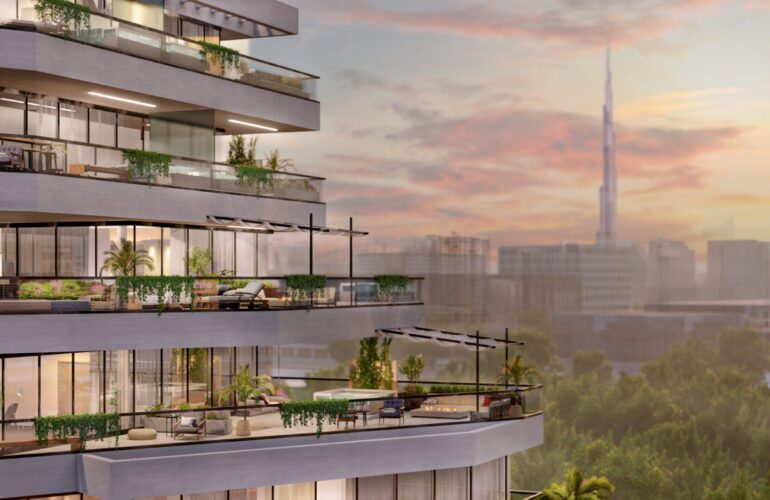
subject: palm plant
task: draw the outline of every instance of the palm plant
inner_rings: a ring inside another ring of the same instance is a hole
[[[499,384],[507,385],[512,382],[518,391],[520,385],[526,380],[529,384],[534,384],[534,378],[537,372],[534,367],[525,365],[523,358],[519,353],[516,356],[506,361],[502,369],[502,372],[498,379]]]
[[[271,377],[266,375],[252,375],[249,371],[248,367],[242,367],[234,376],[231,384],[223,388],[219,394],[219,403],[220,405],[231,397],[235,398],[236,404],[241,403],[245,406],[249,399],[255,399],[266,393],[271,394],[275,392],[275,388],[271,381]],[[244,411],[243,420],[245,421],[248,412]]]
[[[585,480],[582,473],[576,467],[572,467],[567,473],[564,483],[560,484],[554,483],[544,490],[543,494],[545,498],[553,500],[601,500],[609,498],[609,493],[615,492],[615,488],[606,477],[599,477],[593,476]]]
[[[122,238],[118,244],[112,243],[109,251],[104,251],[105,260],[100,270],[100,277],[105,270],[116,276],[130,276],[134,274],[136,269],[141,266],[145,266],[151,272],[154,268],[154,262],[153,258],[149,256],[147,252],[143,250],[135,250],[131,241]]]
[[[265,155],[265,168],[266,168],[275,172],[286,171],[294,167],[294,163],[292,159],[281,158],[278,149],[274,149]]]

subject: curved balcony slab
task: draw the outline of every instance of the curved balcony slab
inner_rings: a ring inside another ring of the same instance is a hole
[[[153,112],[157,114],[206,110],[214,110],[216,127],[228,129],[230,119],[260,123],[283,131],[316,130],[320,129],[320,104],[316,101],[305,99],[143,58],[31,31],[0,29],[0,69],[0,86],[23,89],[27,91],[84,102],[105,105],[87,93],[94,91],[150,103],[156,105]],[[146,113],[148,108],[130,104],[122,104],[123,109]]]
[[[539,414],[526,419],[402,428],[322,435],[319,439],[312,436],[260,439],[108,451],[75,455],[67,453],[41,457],[13,457],[3,461],[0,470],[0,484],[9,484],[11,495],[27,495],[33,490],[42,494],[72,490],[67,488],[77,483],[77,490],[85,494],[116,500],[162,496],[341,478],[374,476],[480,465],[503,456],[523,451],[543,443],[543,415]],[[57,474],[40,474],[43,467],[49,467]]]
[[[132,220],[179,223],[184,224],[206,224],[208,215],[238,218],[268,220],[298,224],[307,224],[310,212],[319,226],[325,225],[326,208],[324,204],[186,189],[163,186],[151,186],[76,177],[39,174],[26,172],[0,172],[0,219],[4,222],[47,222],[73,220]]]
[[[153,312],[100,312],[65,314],[9,314],[0,316],[0,354],[139,349],[198,347],[235,347],[261,345],[286,345],[307,342],[320,343],[371,336],[376,329],[412,326],[421,323],[423,311],[422,304],[395,304],[346,307],[322,307],[309,309],[242,311],[167,312],[159,316]]]

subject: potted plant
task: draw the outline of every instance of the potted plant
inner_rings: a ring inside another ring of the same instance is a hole
[[[188,269],[191,274],[197,277],[202,277],[210,274],[213,257],[212,250],[209,248],[196,247],[191,248],[188,260]]]
[[[419,379],[425,367],[425,362],[422,354],[410,355],[405,359],[400,368],[401,373],[406,377],[409,382],[404,392],[405,395],[413,396],[422,394],[425,391],[419,383]],[[408,410],[419,408],[425,398],[411,397],[405,399],[405,408]]]
[[[144,266],[150,271],[154,270],[154,261],[145,250],[135,250],[132,242],[122,238],[118,244],[112,243],[109,251],[104,252],[105,260],[99,272],[101,277],[106,270],[116,277],[122,276],[125,277],[134,275],[136,271],[140,266]],[[130,310],[141,310],[141,303],[135,295],[129,295],[126,306]]]
[[[249,399],[258,399],[262,394],[269,393],[273,393],[275,390],[270,377],[265,375],[259,375],[255,376],[250,374],[248,367],[244,367],[236,373],[231,384],[223,388],[219,395],[219,404],[221,405],[229,399],[234,398],[236,408],[239,403],[246,405]],[[236,434],[239,436],[247,436],[251,435],[250,423],[247,421],[248,411],[244,409],[243,414],[243,419],[238,421],[236,425]]]
[[[514,395],[511,399],[512,407],[512,416],[519,418],[523,416],[523,399],[521,395],[521,384],[525,381],[533,385],[536,372],[533,367],[525,365],[521,355],[517,354],[514,358],[507,360],[503,367],[502,372],[498,380],[502,384],[507,388],[510,383],[515,384]]]

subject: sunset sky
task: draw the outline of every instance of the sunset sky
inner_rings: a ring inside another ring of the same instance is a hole
[[[374,235],[367,242],[374,247],[394,248],[399,236],[445,233],[491,236],[493,245],[593,241],[597,227],[597,193],[601,180],[601,115],[606,45],[612,46],[618,150],[620,237],[644,242],[657,236],[685,240],[703,252],[705,238],[770,238],[770,124],[770,1],[723,2],[715,0],[550,0],[546,1],[430,0],[286,0],[300,9],[300,35],[252,42],[252,55],[321,75],[322,131],[262,137],[261,148],[279,147],[286,156],[296,159],[297,171],[326,176],[330,225],[344,225],[349,214]]]

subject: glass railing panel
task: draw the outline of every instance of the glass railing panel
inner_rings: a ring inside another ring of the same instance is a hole
[[[3,147],[8,159],[0,163],[0,167],[44,173],[61,174],[92,178],[231,193],[286,199],[297,201],[322,202],[322,179],[291,173],[281,172],[270,176],[269,182],[259,186],[239,182],[235,168],[228,165],[176,158],[172,158],[168,176],[158,175],[142,178],[130,178],[121,150],[84,145],[22,139],[10,141],[4,138]],[[2,110],[2,101],[0,101],[0,113]]]
[[[317,77],[252,58],[241,54],[236,65],[226,65],[202,54],[200,45],[196,42],[179,38],[135,24],[94,13],[90,17],[90,27],[76,30],[48,22],[43,22],[38,19],[34,9],[21,9],[20,16],[22,20],[34,22],[40,32],[73,39],[87,44],[119,51],[127,54],[165,63],[182,68],[205,73],[254,86],[280,92],[307,99],[315,99]]]
[[[364,279],[354,279],[352,288],[350,280],[341,278],[328,278],[326,288],[309,293],[289,288],[284,278],[200,278],[195,280],[194,295],[183,294],[177,302],[169,295],[160,298],[163,310],[167,312],[198,311],[223,311],[294,309],[369,306],[388,306],[420,303],[420,295],[404,294],[397,302],[377,296],[374,281]],[[11,278],[3,295],[8,299],[0,302],[0,314],[29,313],[39,313],[121,311],[142,311],[155,312],[159,309],[159,297],[151,294],[142,301],[132,299],[124,303],[116,298],[115,279],[102,279],[92,276],[75,277],[66,276],[58,278]],[[234,296],[224,294],[229,290],[239,290],[243,292]],[[250,290],[258,284],[262,285],[256,296]],[[352,298],[349,292],[351,288],[354,292]],[[422,280],[412,279],[416,283]]]

